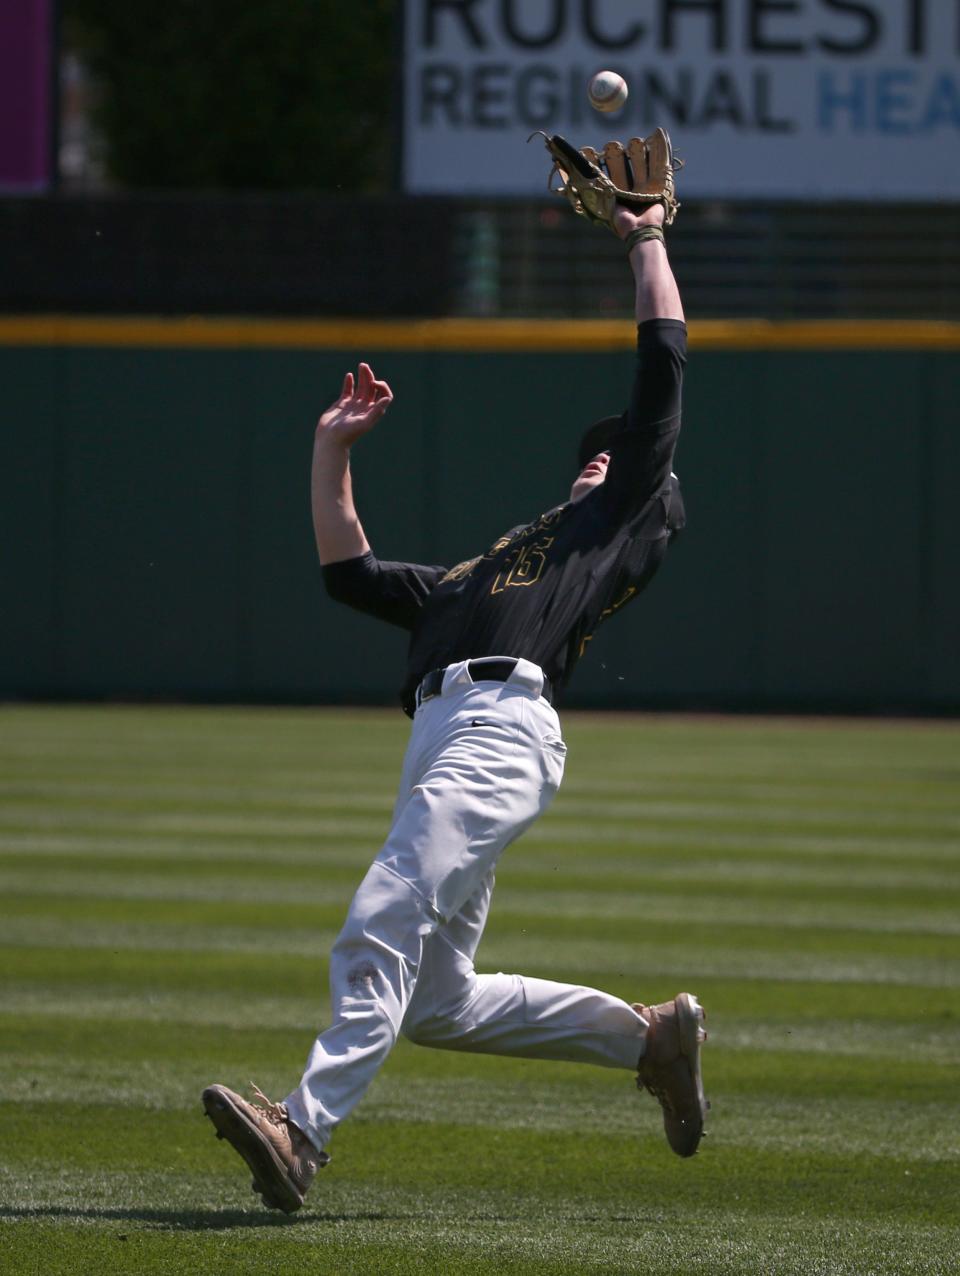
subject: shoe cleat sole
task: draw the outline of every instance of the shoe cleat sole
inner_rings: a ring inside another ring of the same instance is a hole
[[[706,1029],[702,1026],[707,1015],[695,995],[681,992],[675,999],[678,1027],[680,1035],[680,1050],[688,1062],[695,1087],[702,1122],[710,1108],[710,1104],[704,1093],[702,1078],[700,1056],[700,1047],[707,1038]]]
[[[203,1091],[202,1100],[205,1113],[214,1125],[218,1138],[225,1138],[244,1160],[253,1174],[252,1191],[261,1195],[265,1205],[289,1214],[298,1210],[303,1204],[303,1197],[288,1181],[285,1168],[262,1137],[233,1105],[219,1087],[213,1086]]]

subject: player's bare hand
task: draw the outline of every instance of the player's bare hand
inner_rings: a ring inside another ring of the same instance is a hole
[[[350,371],[345,376],[340,396],[321,416],[317,428],[318,437],[323,434],[347,447],[372,429],[382,417],[392,402],[393,395],[386,381],[376,379],[369,364],[360,362],[356,378]]]

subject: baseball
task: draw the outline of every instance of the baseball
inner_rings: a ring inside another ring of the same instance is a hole
[[[628,87],[624,78],[615,72],[608,70],[602,70],[593,76],[589,84],[588,93],[591,104],[597,111],[608,112],[620,109],[627,100]]]

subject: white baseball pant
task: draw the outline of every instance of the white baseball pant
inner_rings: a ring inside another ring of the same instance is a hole
[[[322,1150],[336,1127],[358,1103],[401,1032],[417,1043],[450,1049],[591,1063],[634,1070],[643,1052],[647,1022],[626,1003],[600,991],[517,975],[476,975],[473,962],[487,916],[498,857],[550,804],[562,780],[565,752],[556,712],[542,696],[543,674],[536,665],[520,659],[506,683],[472,682],[466,661],[447,667],[440,695],[423,703],[416,712],[389,836],[356,893],[330,959],[332,1024],[315,1039],[300,1085],[285,1100],[291,1120]]]

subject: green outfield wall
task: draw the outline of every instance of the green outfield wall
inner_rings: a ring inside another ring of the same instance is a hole
[[[633,369],[629,323],[452,321],[370,323],[32,318],[0,319],[4,621],[0,631],[0,695],[390,701],[400,681],[406,636],[327,601],[313,551],[308,484],[313,424],[350,364],[365,356],[395,390],[396,403],[377,431],[354,451],[355,489],[368,537],[382,557],[451,564],[484,549],[500,532],[565,498],[580,428],[623,405]],[[960,709],[960,324],[692,324],[684,430],[677,461],[690,524],[647,593],[595,637],[566,703],[597,706],[949,711]]]

